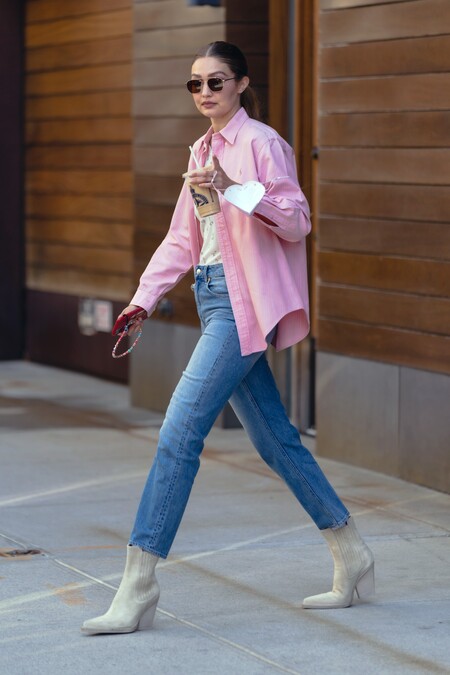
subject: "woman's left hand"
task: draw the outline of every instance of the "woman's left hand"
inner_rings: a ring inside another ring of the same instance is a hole
[[[212,156],[213,165],[202,169],[194,169],[187,174],[190,183],[199,185],[201,187],[213,187],[222,192],[232,185],[237,184],[236,181],[231,180],[222,168],[216,156]]]

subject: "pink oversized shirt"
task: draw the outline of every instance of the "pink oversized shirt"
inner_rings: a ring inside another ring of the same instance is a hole
[[[251,217],[224,199],[220,192],[221,212],[215,216],[218,237],[225,275],[243,356],[266,349],[265,337],[278,325],[273,344],[278,351],[292,345],[305,337],[309,330],[309,310],[305,238],[311,229],[308,203],[299,186],[293,150],[272,128],[249,117],[244,108],[240,109],[220,132],[214,133],[212,128],[193,145],[194,151],[202,166],[211,146],[226,174],[235,182],[257,181],[265,185],[265,193]],[[184,183],[177,202],[168,233],[152,257],[141,277],[139,287],[130,303],[145,308],[150,316],[159,301],[191,268],[199,263],[202,238],[188,187]],[[191,157],[188,170],[195,168]]]

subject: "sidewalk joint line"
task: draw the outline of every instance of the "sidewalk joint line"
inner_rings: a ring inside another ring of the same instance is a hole
[[[281,672],[289,673],[291,675],[302,675],[299,671],[288,668],[240,644],[221,636],[190,621],[183,619],[168,611],[157,607],[157,612],[179,623],[188,627],[232,648],[241,652],[277,669]],[[55,563],[70,570],[94,583],[99,584],[117,592],[117,587],[116,587],[73,566],[57,558],[51,558]]]
[[[13,505],[36,499],[67,493],[86,488],[109,484],[110,483],[120,482],[124,480],[131,480],[135,478],[142,478],[146,476],[149,471],[143,470],[115,476],[111,476],[99,479],[82,481],[66,485],[58,488],[54,488],[46,491],[36,492],[9,498],[0,501],[0,507]]]

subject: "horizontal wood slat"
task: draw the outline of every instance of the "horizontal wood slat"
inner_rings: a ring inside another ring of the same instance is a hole
[[[203,25],[214,24],[225,21],[225,7],[194,6],[190,6],[182,0],[166,0],[163,2],[156,2],[136,5],[134,13],[135,19],[135,30],[139,31],[149,29],[153,30],[164,28],[174,29],[178,27],[196,26],[200,23]]]
[[[323,78],[408,74],[426,73],[443,71],[447,73],[450,69],[450,34],[440,36],[422,37],[388,41],[382,41],[344,45],[323,48],[320,53],[320,63],[321,73]]]
[[[442,373],[450,374],[450,339],[447,337],[409,331],[405,331],[359,324],[352,322],[348,322],[329,320],[319,320],[318,350],[341,353],[358,358],[378,360]]]
[[[448,223],[439,223],[348,218],[328,217],[321,215],[318,236],[318,242],[321,249],[329,249],[390,255],[410,256],[417,258],[433,258],[450,261],[450,227]]]
[[[380,184],[325,183],[320,186],[321,213],[327,214],[357,216],[366,216],[372,218],[378,218],[418,220],[429,222],[447,222],[450,211],[450,186],[427,186]]]
[[[450,296],[450,263],[446,262],[422,260],[340,252],[318,252],[320,281],[328,283],[413,293],[424,296],[436,296],[444,298]]]
[[[79,195],[50,195],[29,193],[26,203],[26,211],[27,215],[38,217],[63,218],[79,218],[96,219],[100,221],[110,220],[119,221],[131,221],[133,214],[132,200],[127,197]]]
[[[131,50],[131,36],[123,36],[96,41],[74,43],[30,49],[26,51],[26,72],[31,73],[42,71],[58,71],[64,69],[68,69],[107,64],[129,62]]]
[[[365,112],[386,111],[399,109],[408,110],[446,110],[450,108],[450,73],[436,73],[432,74],[422,74],[391,77],[322,82],[319,88],[321,107],[324,112]]]
[[[130,35],[132,30],[132,16],[131,7],[124,10],[114,11],[82,16],[78,18],[71,18],[42,23],[29,24],[26,28],[25,35],[26,48],[28,48],[93,40],[101,40],[107,38]]]
[[[132,136],[132,123],[130,117],[100,119],[61,121],[57,120],[47,121],[31,121],[26,126],[26,142],[30,144],[75,143],[85,143],[90,142],[98,144],[104,142],[118,143],[131,142]]]
[[[319,137],[321,146],[353,146],[396,147],[450,147],[450,128],[448,112],[404,112],[400,112],[364,114],[353,113],[345,114],[323,115],[319,120]]]
[[[47,169],[59,168],[64,169],[71,168],[75,169],[88,168],[95,169],[105,167],[112,169],[122,169],[131,167],[132,149],[129,143],[116,144],[100,144],[84,145],[80,144],[49,146],[32,146],[27,149],[26,158],[26,165],[29,170],[38,168]]]
[[[179,176],[168,177],[164,176],[154,176],[142,174],[135,174],[135,185],[136,201],[143,204],[169,205],[174,206],[176,202],[184,180]]]
[[[146,89],[136,91],[133,98],[133,109],[135,117],[186,117],[193,116],[198,113],[192,98],[186,88],[180,88],[174,89]]]
[[[192,58],[196,53],[199,47],[207,43],[212,41],[225,39],[224,25],[219,23],[206,26],[198,26],[173,29],[162,29],[151,31],[143,31],[135,33],[134,42],[134,52],[136,60],[151,58],[169,58],[179,56],[186,56]]]
[[[399,293],[372,291],[322,284],[319,288],[319,309],[321,317],[341,319],[389,327],[396,327],[437,334],[450,335],[450,299],[437,298],[429,297],[425,302],[423,296],[418,296]]]
[[[182,56],[175,58],[160,58],[153,60],[147,60],[137,61],[134,68],[133,77],[133,83],[136,88],[161,87],[176,87],[185,88],[185,83],[190,77],[192,61],[192,56]]]
[[[100,91],[104,90],[109,91],[127,89],[130,85],[132,69],[129,63],[80,68],[68,70],[35,74],[29,74],[26,80],[26,94],[42,96],[78,92]]]
[[[80,94],[73,94],[58,96],[30,97],[27,101],[26,117],[30,120],[70,119],[81,118],[91,119],[98,118],[113,118],[119,116],[125,116],[130,117],[131,111],[131,98],[130,91],[124,89],[123,91]]]
[[[207,131],[209,124],[204,118],[198,116],[194,118],[188,117],[172,118],[154,118],[148,119],[140,118],[136,118],[134,124],[134,140],[137,147],[144,146],[157,146],[162,145],[171,151],[171,146],[175,146],[180,145],[186,148],[196,139],[203,135]]]
[[[324,148],[320,155],[320,171],[322,180],[335,180],[347,182],[373,182],[440,185],[450,185],[450,148],[444,149],[376,149],[368,148],[362,149]]]
[[[173,213],[173,206],[164,206],[153,204],[145,204],[138,202],[135,205],[136,240],[139,243],[139,237],[144,236],[149,233],[158,236],[161,241],[168,231]],[[139,244],[136,249],[139,250]]]
[[[189,155],[189,151],[187,146],[179,148],[171,148],[170,152],[167,151],[167,147],[136,147],[134,155],[134,168],[137,174],[149,174],[161,176],[174,176],[179,177],[188,169]]]
[[[26,248],[27,262],[36,267],[48,268],[57,267],[65,269],[69,268],[73,269],[78,268],[88,271],[114,273],[118,270],[125,274],[130,274],[132,267],[132,250],[85,246],[67,245],[39,241],[41,242],[29,242]]]
[[[106,171],[90,170],[42,171],[28,171],[26,179],[26,189],[31,192],[40,193],[54,193],[103,194],[112,193],[118,195],[127,195],[131,196],[133,185],[132,175],[130,171]]]
[[[58,269],[35,267],[30,264],[27,268],[26,284],[28,289],[45,291],[49,290],[74,295],[109,299],[113,298],[128,303],[132,291],[132,287],[128,273],[121,274],[120,270],[115,274],[97,273],[80,269]]]
[[[416,0],[412,2],[386,3],[382,2],[375,5],[325,12],[321,13],[320,28],[321,44],[361,42],[373,40],[388,39],[427,35],[438,35],[444,32],[443,27],[448,25],[450,18],[450,3],[446,0]]]
[[[130,0],[64,0],[64,3],[59,0],[33,0],[26,3],[26,23],[41,22],[47,22],[51,20],[78,16],[93,13],[102,13],[123,8],[128,8],[130,4]]]
[[[113,248],[131,247],[133,243],[133,225],[129,222],[105,223],[92,220],[65,220],[35,219],[29,218],[26,222],[26,233],[27,241],[41,241],[51,243],[84,244]]]

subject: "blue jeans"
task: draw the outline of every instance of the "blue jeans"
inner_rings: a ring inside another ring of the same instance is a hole
[[[261,457],[284,481],[313,520],[320,529],[342,527],[350,516],[309,451],[302,444],[298,432],[289,421],[264,353],[256,353],[242,357],[239,341],[222,265],[198,266],[194,269],[195,277],[194,291],[201,324],[202,334],[169,404],[160,433],[156,455],[143,492],[129,543],[163,558],[167,557],[183,515],[199,465],[205,438],[225,404],[229,401]]]

